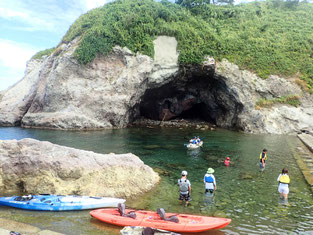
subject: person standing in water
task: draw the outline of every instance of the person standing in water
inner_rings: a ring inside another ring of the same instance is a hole
[[[265,170],[265,168],[267,157],[267,149],[263,149],[262,154],[261,152],[259,159],[260,157],[260,170],[263,171]]]
[[[216,186],[216,182],[215,178],[213,174],[214,173],[214,169],[210,168],[208,168],[207,172],[204,177],[205,191],[205,193],[209,193],[207,192],[213,193],[216,188],[217,188]]]
[[[230,158],[228,156],[224,162],[225,166],[228,167],[229,167],[230,163]]]
[[[281,198],[286,200],[288,199],[289,187],[290,181],[290,177],[289,177],[287,168],[283,168],[282,173],[278,176],[277,180],[279,183],[278,189]]]
[[[181,179],[178,179],[178,184],[180,188],[180,194],[179,199],[181,202],[186,201],[186,205],[188,205],[191,200],[190,198],[191,190],[191,184],[189,180],[187,178],[187,171],[183,170],[181,174],[182,175]]]

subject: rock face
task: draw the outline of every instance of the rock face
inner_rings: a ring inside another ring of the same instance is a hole
[[[85,151],[56,145],[49,142],[43,142],[32,139],[24,139],[19,141],[13,140],[0,141],[0,160],[1,164],[0,173],[0,190],[1,194],[7,194],[11,195],[29,193],[35,194],[44,193],[67,195],[71,194],[101,196],[128,197],[148,191],[159,181],[159,176],[150,167],[146,165],[136,156],[132,154],[99,154],[89,151]]]
[[[28,61],[27,67],[24,78],[20,81],[0,94],[0,126],[11,126],[20,125],[22,119],[25,114],[28,110],[32,102],[37,90],[37,85],[40,79],[39,73],[43,69],[42,62],[36,60]]]
[[[313,97],[303,93],[299,87],[292,82],[276,76],[272,76],[268,79],[264,80],[249,71],[241,70],[235,65],[230,63],[226,60],[216,63],[213,57],[206,57],[202,65],[178,65],[177,41],[172,37],[160,36],[154,41],[155,55],[153,59],[138,53],[134,54],[126,48],[114,47],[112,53],[104,57],[100,56],[95,59],[88,65],[80,65],[75,59],[73,54],[77,46],[79,38],[71,42],[59,46],[53,54],[41,61],[32,61],[37,65],[28,69],[25,78],[11,88],[0,94],[0,125],[21,125],[25,127],[37,127],[63,129],[90,129],[124,127],[142,117],[164,121],[177,118],[192,119],[201,119],[221,127],[256,133],[293,133],[303,129],[309,130],[313,128]],[[273,99],[288,95],[297,95],[301,97],[301,107],[294,107],[283,104],[277,104],[270,108],[256,109],[256,102],[262,98]]]
[[[265,80],[261,79],[251,72],[239,69],[238,66],[228,62],[227,60],[223,60],[222,62],[217,64],[215,75],[216,79],[224,81],[226,86],[229,90],[229,93],[233,95],[232,100],[242,106],[241,110],[238,114],[234,123],[234,125],[246,132],[261,133],[270,133],[279,134],[294,133],[303,129],[313,129],[313,98],[311,95],[303,93],[297,85],[283,78],[276,76],[271,76]],[[263,108],[260,110],[256,110],[255,107],[256,102],[262,98],[273,99],[289,95],[298,95],[301,99],[302,104],[298,107],[294,107],[286,104],[277,104],[270,108]]]

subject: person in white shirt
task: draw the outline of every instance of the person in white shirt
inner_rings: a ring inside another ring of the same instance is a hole
[[[286,200],[287,200],[289,191],[290,177],[289,177],[287,168],[283,168],[282,173],[278,176],[277,180],[279,183],[278,190],[280,194],[280,197],[285,199]]]

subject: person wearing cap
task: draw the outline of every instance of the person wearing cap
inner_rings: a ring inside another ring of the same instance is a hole
[[[181,174],[182,175],[181,179],[178,179],[178,184],[180,188],[180,194],[179,199],[181,202],[181,203],[185,200],[187,206],[190,201],[191,188],[191,184],[190,182],[187,178],[187,171],[183,170]]]
[[[264,171],[266,163],[267,157],[267,149],[263,149],[262,154],[261,152],[259,159],[260,157],[260,170],[263,171]]]
[[[228,156],[224,162],[225,166],[227,166],[228,167],[230,163],[230,158]]]
[[[214,170],[215,169],[209,168],[208,168],[207,172],[204,177],[205,191],[205,193],[209,193],[208,192],[212,193],[217,189],[216,185],[216,181],[214,175],[213,176]]]

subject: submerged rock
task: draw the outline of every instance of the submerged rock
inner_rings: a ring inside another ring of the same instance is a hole
[[[243,180],[248,179],[252,179],[256,177],[255,174],[247,172],[241,172],[239,176],[239,178]]]
[[[131,153],[125,154],[101,154],[57,145],[44,141],[39,141],[32,139],[24,139],[19,141],[15,140],[8,140],[0,141],[0,194],[41,194],[45,193],[66,195],[70,194],[98,196],[128,197],[148,191],[159,181],[159,176],[148,166],[143,163],[138,157]]]
[[[145,145],[147,146],[143,146],[142,148],[148,150],[155,150],[160,148],[162,146],[158,145]]]

